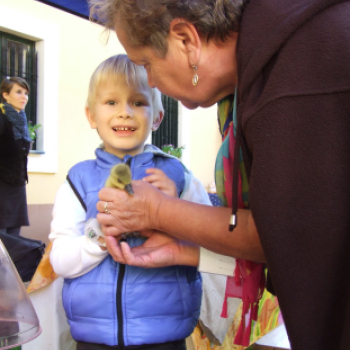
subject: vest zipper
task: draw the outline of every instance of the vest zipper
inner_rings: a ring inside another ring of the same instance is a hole
[[[125,274],[126,266],[123,264],[119,263],[119,271],[117,283],[116,302],[117,313],[118,327],[118,346],[120,349],[124,349],[125,347],[124,339],[123,334],[123,322],[122,301],[122,290],[123,282]],[[132,158],[131,156],[125,163],[126,164],[131,168],[131,164]],[[126,240],[127,239],[123,238],[119,242],[126,241]]]
[[[118,327],[118,345],[121,349],[125,349],[124,348],[123,327],[123,322],[122,301],[122,294],[123,278],[124,280],[126,266],[123,264],[119,264],[119,271],[117,283],[116,302],[117,315]]]

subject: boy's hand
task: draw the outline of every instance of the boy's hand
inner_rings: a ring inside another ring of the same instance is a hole
[[[161,170],[157,168],[150,168],[146,170],[146,174],[151,174],[148,176],[143,178],[143,181],[145,181],[151,184],[166,194],[173,197],[178,197],[177,193],[177,189],[175,183]]]

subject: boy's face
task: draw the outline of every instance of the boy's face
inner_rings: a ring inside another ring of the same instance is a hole
[[[151,93],[148,89],[129,87],[126,83],[123,77],[116,79],[109,79],[102,83],[98,86],[95,104],[91,110],[87,107],[86,112],[91,128],[97,129],[100,137],[103,140],[106,151],[122,158],[126,155],[134,156],[143,152],[145,142],[152,129],[157,129],[162,119],[162,114],[160,113],[158,118],[153,121],[153,111]]]

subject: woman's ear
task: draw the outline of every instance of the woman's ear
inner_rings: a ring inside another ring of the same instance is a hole
[[[160,111],[157,117],[155,118],[154,118],[152,126],[152,131],[156,131],[159,127],[163,119],[164,113]]]
[[[6,92],[3,92],[2,95],[3,99],[7,102],[7,97],[10,95]]]
[[[189,63],[191,67],[198,65],[200,59],[202,46],[202,41],[200,36],[195,26],[190,22],[184,19],[180,18],[176,18],[171,21],[169,31],[169,40],[174,40],[177,44],[180,49],[183,53],[187,54]]]
[[[92,112],[91,111],[89,107],[85,107],[85,112],[86,116],[91,128],[93,129],[97,129],[97,124],[94,117]]]

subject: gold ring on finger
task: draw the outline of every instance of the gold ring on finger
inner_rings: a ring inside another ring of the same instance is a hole
[[[108,214],[110,214],[110,213],[107,206],[108,206],[108,202],[105,202],[104,207],[104,212]]]

